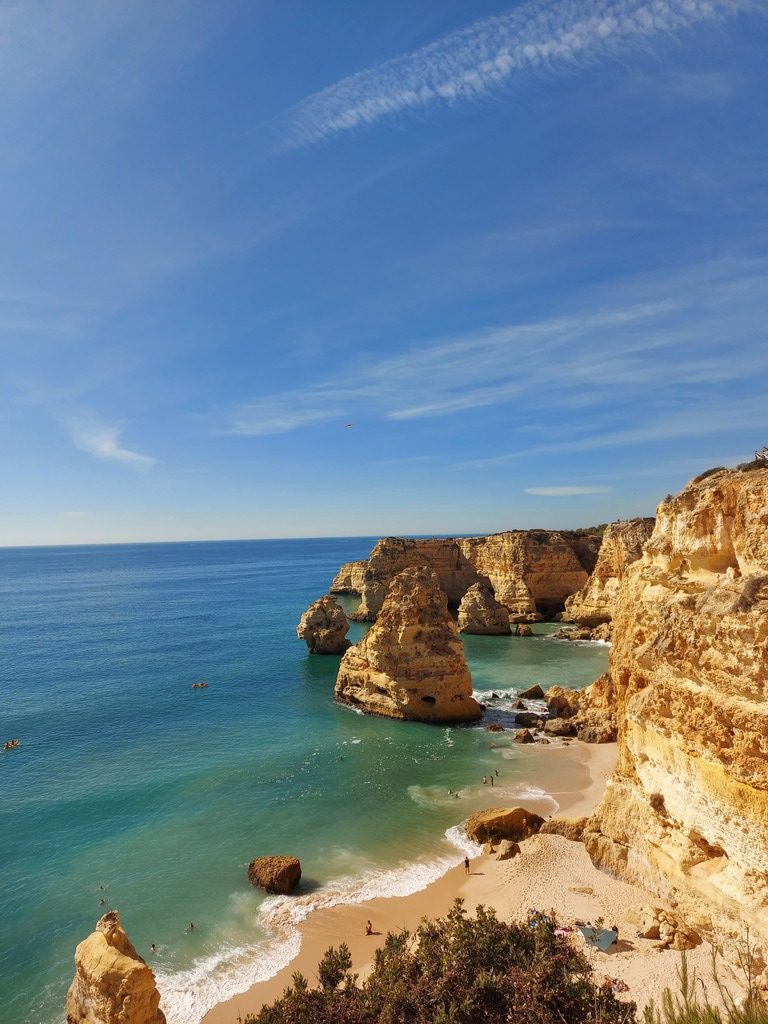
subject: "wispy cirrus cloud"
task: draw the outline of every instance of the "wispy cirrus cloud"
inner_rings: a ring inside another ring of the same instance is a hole
[[[542,411],[564,414],[575,424],[562,444],[581,451],[713,431],[713,417],[702,414],[702,394],[707,394],[707,410],[714,409],[712,397],[733,381],[754,387],[768,371],[768,346],[755,344],[766,336],[762,326],[768,306],[768,260],[726,258],[605,288],[591,297],[590,306],[561,315],[471,331],[459,337],[425,340],[385,359],[370,359],[301,388],[265,395],[234,410],[225,431],[246,436],[277,434],[333,421],[378,419],[404,423],[498,407],[506,409],[518,435],[547,420]],[[491,458],[511,460],[510,446]],[[743,402],[730,415],[739,420]],[[727,430],[727,422],[720,422],[714,431]],[[609,420],[599,410],[609,408]]]
[[[515,75],[533,71],[555,73],[577,64],[625,53],[634,46],[646,45],[654,37],[678,32],[703,21],[726,18],[743,11],[762,9],[759,0],[581,0],[530,0],[509,12],[479,20],[422,48],[349,76],[298,103],[283,117],[284,145],[290,148],[309,145],[343,132],[374,124],[381,119],[442,104],[481,98],[509,83]]]
[[[612,489],[608,487],[598,486],[566,486],[554,486],[532,487],[525,488],[524,492],[530,495],[550,497],[568,497],[573,496],[603,494],[610,493]]]
[[[71,439],[78,448],[97,458],[120,463],[134,469],[145,471],[151,469],[157,462],[156,458],[128,449],[121,444],[121,428],[106,425],[92,421],[82,422],[68,423]]]

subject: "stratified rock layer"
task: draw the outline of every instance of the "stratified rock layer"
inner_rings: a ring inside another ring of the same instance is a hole
[[[362,570],[356,562],[354,571],[345,567],[334,582],[334,588],[342,575],[341,583],[351,589],[353,582],[362,598],[360,608],[353,618],[373,621],[381,608],[391,580],[403,569],[425,565],[434,571],[450,605],[456,608],[469,588],[480,581],[490,585],[497,601],[507,608],[513,621],[535,621],[562,610],[566,598],[584,586],[596,562],[600,541],[599,534],[532,530],[509,532],[482,537],[450,539],[419,539],[387,538],[378,541]]]
[[[585,626],[594,626],[611,621],[620,584],[629,566],[641,556],[643,546],[650,537],[654,526],[654,518],[641,518],[610,524],[605,530],[596,565],[586,585],[566,600],[562,620]]]
[[[744,939],[746,929],[765,954],[768,941],[768,468],[748,471],[715,470],[691,482],[681,494],[660,504],[655,528],[641,558],[628,568],[616,604],[611,668],[619,723],[619,761],[603,800],[585,832],[585,845],[596,864],[612,873],[639,882],[675,905],[685,921],[699,932],[713,933],[727,945]]]
[[[467,590],[459,605],[458,616],[458,627],[460,632],[471,634],[502,635],[510,633],[509,611],[496,600],[492,589],[489,584],[475,583]]]
[[[303,615],[297,628],[297,636],[305,641],[310,653],[325,654],[343,654],[351,644],[345,637],[350,625],[343,610],[332,596],[324,596],[310,605]]]
[[[366,560],[344,563],[334,579],[329,589],[331,594],[360,594],[362,586],[363,575],[368,566]]]
[[[394,718],[434,722],[450,722],[474,720],[481,716],[482,708],[472,697],[472,685],[462,646],[448,611],[445,595],[440,588],[435,574],[426,567],[405,569],[394,578],[376,623],[359,643],[348,650],[342,660],[335,688],[336,699],[372,713]]]
[[[132,945],[121,925],[118,911],[110,911],[97,922],[94,932],[77,946],[75,954],[75,977],[67,995],[66,1014],[67,1024],[165,1024],[166,1019],[159,1007],[160,997],[156,986],[154,974]]]

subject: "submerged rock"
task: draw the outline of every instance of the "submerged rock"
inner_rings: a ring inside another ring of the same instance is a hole
[[[295,889],[301,879],[301,864],[297,857],[272,855],[259,857],[251,861],[248,868],[248,878],[252,884],[274,894],[289,894]]]
[[[470,587],[463,596],[458,611],[458,623],[459,631],[469,634],[504,635],[510,633],[509,610],[497,601],[490,585],[484,582],[478,582]]]
[[[66,1011],[67,1024],[165,1024],[167,1018],[159,1008],[160,997],[153,972],[135,949],[121,925],[119,913],[114,910],[107,913],[97,922],[94,932],[77,946],[75,954],[75,977],[67,994]]]
[[[297,636],[305,641],[310,653],[323,654],[343,654],[350,646],[350,642],[345,638],[349,628],[349,622],[343,610],[332,596],[324,596],[310,605],[304,613],[297,628]]]
[[[476,720],[482,716],[482,708],[472,696],[472,683],[463,648],[448,610],[445,596],[434,573],[423,567],[405,570],[394,578],[375,624],[361,641],[346,652],[340,666],[335,689],[336,699],[371,713],[394,718],[430,722],[456,722]]]

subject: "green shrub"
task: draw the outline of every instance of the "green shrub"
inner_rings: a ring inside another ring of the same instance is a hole
[[[475,919],[467,916],[459,899],[444,919],[422,922],[415,933],[389,933],[376,955],[372,973],[362,985],[351,972],[351,958],[347,946],[328,950],[319,967],[320,988],[310,988],[305,978],[297,974],[280,999],[245,1020],[244,1024],[503,1024],[635,1024],[635,1003],[620,1003],[608,988],[596,985],[588,959],[563,937],[555,934],[555,924],[544,921],[535,926],[499,922],[493,911],[479,906]]]

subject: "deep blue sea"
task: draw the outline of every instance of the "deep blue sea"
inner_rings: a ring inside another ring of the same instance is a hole
[[[481,727],[444,728],[365,717],[332,702],[338,658],[309,656],[294,630],[304,607],[326,591],[341,562],[366,557],[375,540],[359,538],[15,549],[0,549],[0,741],[19,737],[20,749],[0,753],[3,822],[0,831],[0,995],[3,1024],[61,1023],[75,947],[106,909],[119,908],[126,931],[156,972],[169,1024],[196,1024],[212,1004],[278,969],[297,952],[294,922],[318,905],[420,888],[462,857],[459,823],[477,807],[526,797],[552,809],[539,756]],[[592,681],[607,665],[606,647],[553,641],[551,626],[536,626],[542,638],[468,637],[464,642],[477,693],[501,695],[493,715],[503,718],[517,691],[534,683],[580,686]],[[247,883],[249,859],[267,853],[290,853],[302,859],[303,883],[296,898],[266,897]],[[480,778],[498,767],[500,785],[489,793]],[[353,624],[350,637],[359,639],[365,627]],[[191,683],[206,680],[208,689],[192,690]]]

